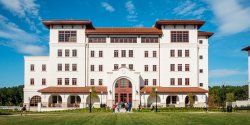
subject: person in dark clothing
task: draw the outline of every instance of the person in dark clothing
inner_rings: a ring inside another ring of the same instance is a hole
[[[152,106],[151,111],[154,111],[154,106]]]
[[[24,105],[21,110],[23,110],[21,112],[21,116],[24,114],[26,114],[26,105]]]

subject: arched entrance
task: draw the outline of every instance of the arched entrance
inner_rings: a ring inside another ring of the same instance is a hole
[[[39,96],[33,96],[30,101],[30,106],[37,106],[40,101],[41,103],[41,97]]]
[[[62,105],[62,97],[59,95],[51,95],[49,98],[49,107],[61,107]]]
[[[168,96],[166,100],[166,106],[178,104],[176,103],[179,101],[178,96]]]
[[[86,107],[92,106],[93,108],[98,107],[100,107],[100,99],[97,95],[97,97],[91,97],[91,105],[90,102],[90,97],[89,95],[86,99]]]
[[[79,107],[81,101],[80,96],[76,95],[70,95],[68,98],[68,107]]]
[[[156,97],[154,96],[149,96],[147,100],[147,107],[156,106]],[[159,95],[157,95],[157,105],[160,106],[160,102],[161,102]]]
[[[190,105],[190,100],[189,96],[186,96],[185,99],[185,106],[193,106],[194,103],[195,104],[198,100],[198,99],[196,95],[194,95],[192,96],[193,100],[193,104],[191,104]]]
[[[132,103],[132,85],[131,81],[125,78],[120,78],[122,79],[117,80],[115,84],[115,103],[125,102],[129,103],[128,102]]]

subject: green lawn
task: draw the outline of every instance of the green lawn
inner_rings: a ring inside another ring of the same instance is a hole
[[[250,125],[250,112],[236,113],[207,113],[187,112],[183,113],[179,112],[175,113],[168,112],[164,113],[158,113],[150,112],[144,113],[140,112],[134,113],[121,113],[117,114],[111,113],[83,113],[57,112],[55,113],[38,113],[30,115],[24,116],[18,116],[20,115],[12,116],[0,116],[0,125],[95,125],[93,124],[102,125],[111,125],[115,124],[120,125],[163,125],[170,124],[179,125],[183,125],[187,124],[192,125],[205,125],[209,124],[214,125]]]

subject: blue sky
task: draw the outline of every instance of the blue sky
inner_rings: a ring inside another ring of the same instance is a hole
[[[194,19],[205,20],[206,23],[200,30],[215,32],[214,36],[210,38],[209,44],[209,86],[220,85],[222,81],[229,85],[242,85],[246,84],[247,78],[247,53],[241,51],[242,48],[250,45],[250,4],[249,0],[156,0],[107,0],[44,0],[40,1],[36,0],[0,0],[0,83],[0,87],[18,85],[23,84],[24,78],[24,56],[29,55],[48,55],[48,30],[42,25],[41,21],[48,19],[86,19],[91,20],[96,27],[152,27],[156,20],[163,19]]]

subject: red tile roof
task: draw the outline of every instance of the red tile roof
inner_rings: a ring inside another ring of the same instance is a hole
[[[162,35],[162,31],[156,28],[96,28],[92,29],[87,29],[86,32],[87,35],[97,35],[95,34],[101,35],[99,34],[106,35]]]
[[[91,86],[87,87],[49,87],[42,89],[38,90],[38,92],[47,93],[89,93],[89,91],[91,88]],[[103,93],[107,93],[107,87],[105,86],[95,86],[95,87],[97,93],[101,93],[101,90]]]
[[[157,88],[157,92],[160,93],[208,93],[208,90],[203,89],[198,87],[154,87]],[[141,89],[140,92],[142,93],[146,92],[147,93],[151,93],[153,87],[145,87]]]
[[[202,20],[159,20],[155,23],[155,27],[159,28],[160,30],[161,26],[162,25],[198,25],[198,29],[199,28],[206,22]]]
[[[250,46],[243,48],[242,51],[249,51],[250,50]]]
[[[210,32],[200,31],[198,31],[198,36],[206,36],[210,37],[215,33]]]
[[[89,28],[93,28],[92,22],[89,20],[43,20],[42,22],[48,29],[50,25],[86,25],[88,29]]]

